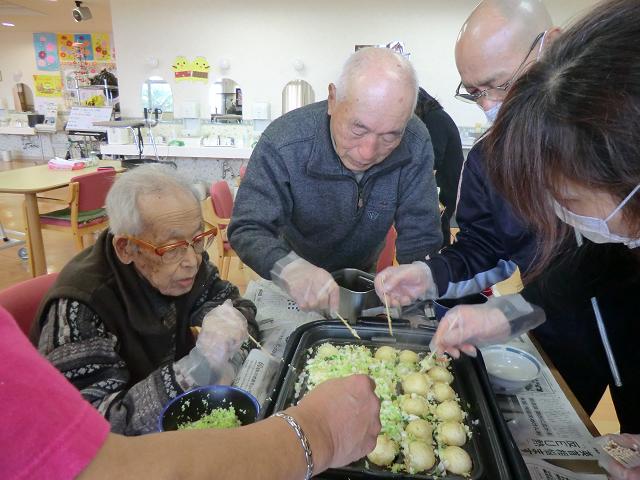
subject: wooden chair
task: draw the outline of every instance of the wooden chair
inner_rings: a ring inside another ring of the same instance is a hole
[[[72,178],[69,185],[69,200],[41,197],[37,199],[66,205],[65,208],[46,213],[40,215],[40,224],[42,229],[70,232],[74,240],[75,249],[80,252],[84,247],[83,236],[108,228],[108,219],[104,206],[107,194],[115,178],[116,170],[110,169],[90,173]],[[30,242],[29,236],[27,231],[27,242]]]
[[[233,209],[233,197],[227,181],[215,181],[210,188],[210,196],[205,199],[202,204],[204,220],[210,225],[218,228],[218,233],[215,238],[217,254],[216,264],[220,272],[220,277],[226,280],[228,278],[231,259],[239,257],[231,247],[227,237],[227,233],[226,229],[230,222]]]
[[[28,335],[41,301],[56,279],[59,273],[51,273],[49,274],[40,276],[18,283],[0,291],[0,305],[4,308],[11,314],[18,324],[23,332]]]

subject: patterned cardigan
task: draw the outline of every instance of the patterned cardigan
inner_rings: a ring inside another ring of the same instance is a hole
[[[195,386],[175,368],[175,342],[171,342],[164,358],[149,375],[135,383],[131,381],[132,374],[128,365],[119,353],[120,340],[89,305],[72,298],[58,298],[51,302],[43,313],[43,323],[38,342],[39,351],[55,366],[110,423],[112,432],[128,435],[137,435],[156,431],[158,417],[163,407],[170,399]],[[190,325],[201,325],[205,314],[228,299],[232,299],[234,305],[247,319],[250,333],[257,338],[256,310],[253,303],[240,297],[238,289],[230,283],[220,279],[216,268],[208,262],[203,266],[207,269],[206,286],[202,294],[196,301],[190,313]],[[176,310],[174,300],[161,294],[145,283],[145,296],[160,322],[172,331],[175,339],[176,323]],[[244,361],[251,347],[246,343],[232,360],[236,373]]]

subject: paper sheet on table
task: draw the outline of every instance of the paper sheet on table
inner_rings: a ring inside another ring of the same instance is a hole
[[[499,407],[522,454],[541,459],[584,460],[597,460],[599,451],[592,436],[578,415],[528,337],[523,336],[508,343],[533,354],[543,365],[540,376],[526,387],[524,391],[514,395],[496,395]]]
[[[256,320],[260,331],[261,341],[264,351],[256,349],[251,351],[234,381],[234,385],[249,391],[256,397],[262,406],[271,396],[276,373],[280,366],[288,338],[295,329],[302,324],[323,318],[320,314],[303,312],[298,308],[297,304],[278,287],[270,281],[262,279],[248,283],[244,298],[251,300],[257,306]]]
[[[532,480],[607,480],[607,476],[603,474],[597,474],[575,473],[560,467],[548,463],[543,460],[534,457],[524,456],[524,459],[529,471]]]

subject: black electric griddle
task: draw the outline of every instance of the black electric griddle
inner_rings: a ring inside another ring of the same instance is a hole
[[[474,466],[469,478],[451,474],[439,478],[450,480],[467,478],[473,480],[524,480],[531,479],[526,466],[500,413],[488,379],[480,353],[477,358],[464,357],[451,363],[454,379],[453,388],[459,394],[462,408],[469,413],[465,421],[472,431],[472,437],[463,448],[470,454]],[[360,343],[372,349],[385,345],[422,352],[428,351],[428,344],[436,330],[429,328],[411,329],[406,322],[394,320],[393,337],[388,334],[386,319],[374,318],[361,318],[355,328],[363,341],[356,340],[341,323],[336,321],[316,321],[301,326],[289,337],[281,368],[276,377],[275,388],[268,402],[261,413],[262,418],[296,403],[295,386],[313,347],[327,342],[338,345]],[[373,478],[378,479],[409,479],[430,480],[435,477],[429,473],[413,474],[392,472],[374,465],[362,459],[347,466],[325,472],[319,478],[340,480]]]

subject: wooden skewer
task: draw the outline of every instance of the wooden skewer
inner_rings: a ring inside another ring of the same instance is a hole
[[[336,312],[336,316],[338,317],[351,333],[354,337],[360,340],[361,340],[361,338],[358,334],[349,324],[340,314]]]
[[[387,297],[386,292],[384,288],[384,280],[383,276],[381,276],[381,280],[383,291],[383,295],[388,322],[388,326],[389,330],[391,336],[393,336],[392,323],[390,315],[390,311]]]

